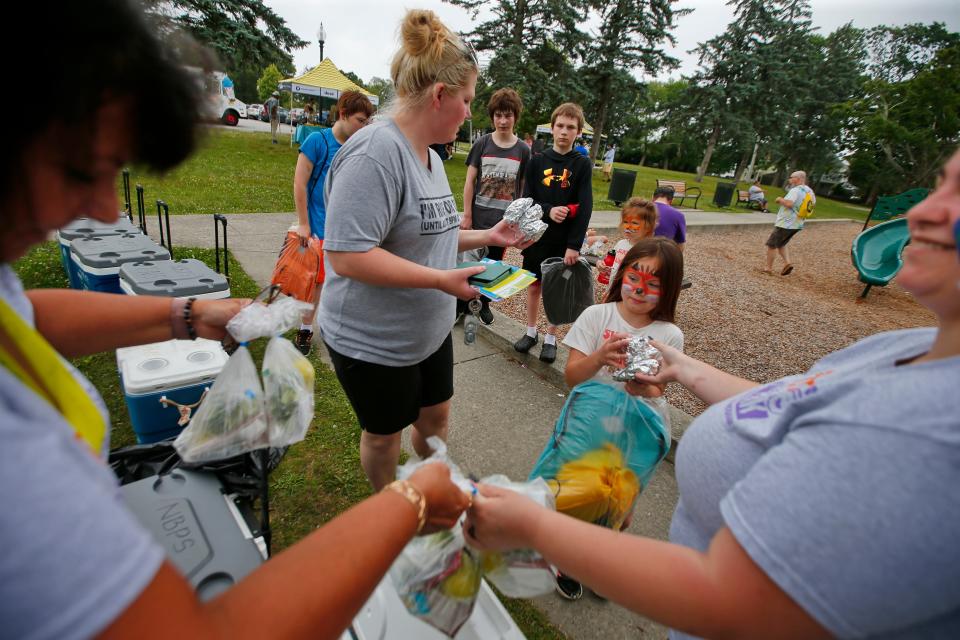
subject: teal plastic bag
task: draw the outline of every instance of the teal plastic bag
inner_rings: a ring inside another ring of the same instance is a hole
[[[620,528],[640,492],[650,481],[658,465],[669,451],[670,433],[659,412],[643,399],[632,396],[613,386],[599,381],[586,381],[573,389],[556,423],[553,435],[534,466],[529,478],[543,478],[553,490],[557,511],[591,522],[616,529]]]

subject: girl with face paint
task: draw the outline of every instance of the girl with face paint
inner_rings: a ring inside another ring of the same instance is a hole
[[[600,273],[598,279],[601,283],[606,284],[615,277],[628,251],[640,240],[653,236],[657,223],[658,212],[654,203],[643,198],[637,197],[631,197],[625,204],[621,211],[621,222],[619,226],[620,231],[624,234],[624,238],[618,241],[614,247],[615,255],[613,265],[608,267],[601,262],[598,266]]]
[[[594,377],[613,383],[607,367],[621,367],[628,338],[635,335],[649,335],[680,350],[683,350],[683,333],[673,322],[683,274],[683,258],[678,246],[670,239],[655,237],[638,240],[624,255],[621,268],[617,270],[610,284],[604,303],[588,308],[577,320],[563,342],[571,349],[565,373],[567,382],[571,387]],[[662,395],[662,387],[631,382],[625,385],[625,391],[638,395]]]

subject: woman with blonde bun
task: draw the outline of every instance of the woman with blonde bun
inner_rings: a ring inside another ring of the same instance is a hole
[[[455,269],[457,252],[484,246],[516,246],[518,236],[505,222],[486,230],[460,230],[460,216],[441,161],[429,145],[452,140],[469,113],[479,69],[473,51],[430,10],[409,10],[401,22],[399,51],[394,56],[390,71],[397,95],[386,115],[351,138],[335,158],[326,183],[327,217],[325,231],[327,278],[318,324],[338,376],[363,428],[360,445],[361,465],[376,490],[394,479],[400,448],[400,431],[412,423],[412,444],[418,455],[429,456],[428,436],[446,439],[453,386],[453,358],[451,330],[455,320],[456,299],[475,299],[477,292],[466,280],[483,269],[479,267]]]

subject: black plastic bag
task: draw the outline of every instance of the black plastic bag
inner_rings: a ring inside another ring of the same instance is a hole
[[[572,266],[565,265],[562,257],[547,258],[541,263],[543,304],[548,321],[555,326],[573,323],[586,308],[594,304],[593,270],[586,260],[581,258]]]

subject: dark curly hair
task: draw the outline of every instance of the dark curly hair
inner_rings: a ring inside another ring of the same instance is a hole
[[[59,149],[77,164],[89,159],[95,119],[100,107],[112,100],[128,101],[132,116],[132,162],[160,172],[174,167],[190,155],[195,146],[201,107],[201,85],[181,63],[178,55],[193,41],[168,30],[166,43],[157,37],[158,26],[150,24],[140,4],[130,0],[85,0],[81,2],[56,1],[41,8],[17,2],[4,9],[5,18],[0,29],[0,59],[7,60],[7,86],[18,87],[22,96],[52,98],[52,105],[28,107],[27,99],[20,97],[15,108],[25,110],[15,127],[7,129],[5,151],[0,157],[0,198],[6,199],[26,169],[22,162],[24,153],[43,136],[55,133]],[[53,17],[42,22],[41,40],[24,49],[21,38],[24,25],[36,22],[39,11]],[[207,66],[214,58],[205,54]]]

